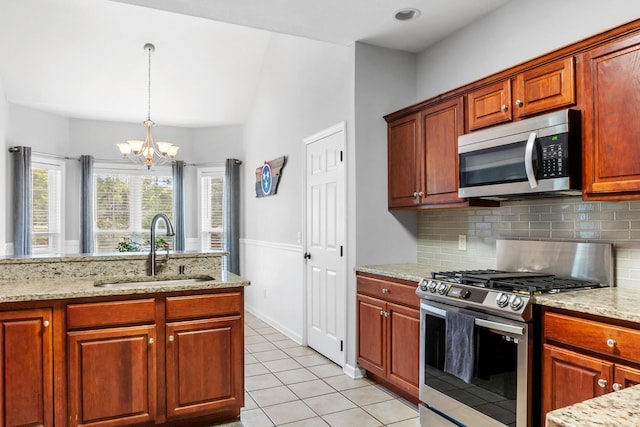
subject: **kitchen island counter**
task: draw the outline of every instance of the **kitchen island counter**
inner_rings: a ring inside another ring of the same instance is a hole
[[[549,412],[546,417],[546,427],[634,427],[640,424],[640,386],[634,386],[620,391],[606,394],[602,396]]]
[[[143,282],[112,286],[95,286],[96,278],[71,278],[14,280],[0,280],[0,303],[6,303],[53,300],[93,297],[116,296],[122,296],[138,294],[148,294],[168,292],[193,291],[219,289],[248,286],[251,282],[232,273],[222,271],[213,273],[210,280],[204,280],[191,282],[179,280],[181,276],[169,276],[174,281],[164,280],[161,276],[156,278],[157,282]],[[99,283],[109,282],[108,277],[101,277]],[[130,277],[131,280],[141,279],[141,277]],[[117,277],[116,280],[122,280],[122,277]],[[184,276],[185,279],[191,276]]]

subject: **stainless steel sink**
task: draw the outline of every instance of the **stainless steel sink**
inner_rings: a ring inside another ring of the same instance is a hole
[[[216,280],[214,277],[207,275],[179,275],[175,276],[151,276],[129,277],[111,278],[94,281],[94,286],[99,287],[127,287],[176,286]]]

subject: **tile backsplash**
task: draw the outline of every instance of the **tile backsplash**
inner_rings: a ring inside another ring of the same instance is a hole
[[[495,268],[496,258],[495,239],[515,239],[596,242],[612,243],[614,247],[616,286],[640,288],[640,201],[626,202],[585,202],[579,197],[568,197],[502,202],[500,207],[489,208],[445,209],[424,210],[418,213],[417,263],[448,269]],[[466,235],[466,250],[458,249],[458,235]]]

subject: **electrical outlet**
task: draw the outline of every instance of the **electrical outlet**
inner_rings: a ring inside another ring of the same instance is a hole
[[[464,251],[466,251],[466,235],[459,235],[458,238],[458,249]]]

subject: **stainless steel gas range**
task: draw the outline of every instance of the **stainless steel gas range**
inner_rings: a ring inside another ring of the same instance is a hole
[[[535,296],[542,293],[574,291],[612,285],[613,281],[612,248],[611,244],[498,240],[496,246],[498,267],[494,270],[476,270],[433,272],[419,283],[416,293],[421,299],[420,385],[419,389],[421,426],[426,427],[505,427],[534,427],[539,425],[539,409],[536,404],[539,399],[534,396],[538,389],[539,373],[538,340],[534,339],[536,324],[533,307]]]

